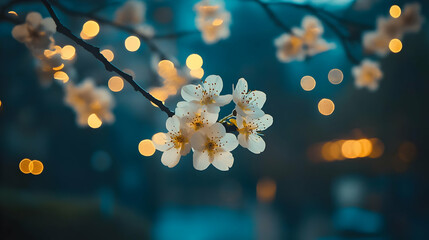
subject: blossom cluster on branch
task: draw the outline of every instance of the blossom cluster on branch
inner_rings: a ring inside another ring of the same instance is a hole
[[[196,27],[201,31],[203,40],[208,44],[212,44],[217,42],[220,40],[228,38],[230,34],[229,26],[231,23],[231,14],[225,9],[223,0],[203,0],[194,5],[194,10],[197,14],[195,21],[196,23]]]

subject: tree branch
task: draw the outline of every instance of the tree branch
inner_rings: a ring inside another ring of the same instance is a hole
[[[267,3],[263,2],[260,0],[254,0],[256,3],[260,5],[270,18],[278,27],[282,29],[286,32],[291,32],[292,30],[291,28],[283,23],[282,22],[269,7]]]
[[[90,53],[97,59],[102,63],[103,63],[107,71],[114,72],[121,76],[123,78],[130,84],[133,86],[134,90],[139,92],[147,99],[156,105],[164,112],[170,117],[175,114],[168,108],[159,100],[154,97],[142,88],[139,84],[135,82],[131,76],[124,72],[119,69],[107,60],[100,52],[99,48],[87,43],[73,34],[70,29],[64,26],[60,21],[49,2],[46,0],[40,0],[44,5],[48,11],[50,15],[56,24],[56,31],[64,35],[82,47]]]

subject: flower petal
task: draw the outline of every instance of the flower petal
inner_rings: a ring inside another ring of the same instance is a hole
[[[230,103],[232,99],[233,98],[231,94],[226,95],[218,96],[215,100],[215,104],[218,106],[222,106],[226,105]]]
[[[25,24],[15,26],[12,30],[12,35],[16,40],[20,42],[24,42],[30,35],[29,30],[28,32],[27,25]]]
[[[174,116],[168,118],[166,122],[166,127],[169,132],[178,133],[180,130],[180,120],[178,116],[174,115]]]
[[[152,137],[152,141],[156,149],[163,152],[173,147],[174,145],[171,141],[170,135],[161,132],[156,134]]]
[[[234,162],[234,158],[232,154],[229,152],[219,152],[215,154],[214,159],[212,163],[216,168],[222,171],[228,171],[232,166]]]
[[[244,148],[248,148],[248,139],[246,135],[244,134],[239,134],[238,137],[238,141],[240,145]]]
[[[216,75],[209,75],[205,80],[203,84],[204,89],[207,91],[210,96],[219,96],[221,91],[222,91],[223,86],[223,82],[220,76]]]
[[[162,154],[161,161],[164,165],[169,167],[170,168],[171,168],[177,165],[180,160],[181,155],[180,154],[180,150],[175,148],[171,148],[170,150],[166,151]]]
[[[248,149],[253,153],[258,154],[264,151],[266,146],[265,141],[259,136],[255,134],[250,134],[248,138]]]
[[[273,124],[273,117],[271,115],[267,114],[265,114],[265,115],[259,118],[252,120],[252,123],[256,125],[258,131],[262,131],[265,130]]]
[[[193,149],[197,150],[198,151],[203,151],[204,147],[205,147],[206,141],[207,140],[205,134],[201,131],[199,131],[192,135],[190,142]]]
[[[238,146],[238,142],[237,138],[234,134],[230,133],[226,133],[224,137],[222,137],[219,141],[220,146],[226,151],[228,151],[228,152],[233,150]]]
[[[266,101],[266,95],[264,92],[260,91],[252,91],[247,95],[247,99],[248,99],[250,104],[256,106],[261,109],[263,109],[262,108]]]
[[[42,20],[42,17],[40,13],[36,12],[30,12],[26,17],[26,22],[30,28],[30,29],[35,30],[38,28]]]
[[[194,85],[191,84],[184,86],[181,91],[181,95],[183,99],[189,102],[194,101],[201,101],[202,97],[202,86],[200,85]]]
[[[226,130],[225,128],[221,123],[217,122],[211,126],[206,129],[205,129],[207,137],[213,139],[219,138],[219,139],[226,135]]]
[[[244,78],[240,78],[238,81],[236,86],[233,92],[233,99],[236,104],[247,94],[248,90],[248,86],[247,82]]]
[[[207,169],[207,168],[210,164],[210,159],[208,153],[205,151],[201,152],[199,151],[195,151],[193,155],[193,165],[196,170],[200,170],[201,171]]]

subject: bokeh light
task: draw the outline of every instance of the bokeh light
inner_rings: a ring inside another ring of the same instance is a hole
[[[200,55],[196,54],[192,54],[187,57],[186,62],[187,67],[191,70],[195,70],[201,68],[203,64],[203,60]]]
[[[321,99],[318,104],[318,109],[321,114],[326,116],[330,115],[334,112],[335,106],[332,100],[325,98],[323,99]]]
[[[0,108],[2,105],[2,101],[0,99]]]
[[[389,43],[389,50],[390,48],[391,52],[396,53],[400,52],[402,49],[402,44],[401,40],[397,39],[392,39]]]
[[[204,71],[203,68],[200,68],[196,69],[190,70],[190,73],[191,77],[199,79],[202,79],[204,75]]]
[[[64,83],[68,82],[69,80],[69,76],[67,75],[68,74],[62,71],[58,71],[54,73],[54,79],[62,81]]]
[[[9,11],[8,14],[10,14],[14,16],[18,16],[18,14],[14,11]]]
[[[389,12],[390,14],[393,18],[397,18],[400,17],[401,13],[401,8],[397,5],[392,5],[390,8]]]
[[[64,46],[61,50],[61,58],[65,60],[72,60],[74,58],[76,50],[74,49],[76,48],[70,45],[68,45]]]
[[[140,44],[140,39],[135,36],[129,36],[125,41],[125,47],[128,51],[133,52],[137,51],[140,47],[141,43]]]
[[[100,29],[99,24],[96,22],[92,20],[88,20],[90,21],[85,22],[82,28],[81,34],[80,35],[82,39],[88,40],[93,38],[99,33]]]
[[[124,86],[124,82],[122,78],[117,76],[114,76],[109,79],[108,84],[109,89],[114,92],[118,92],[122,90]]]
[[[268,203],[273,201],[275,197],[277,188],[276,182],[273,180],[269,178],[263,178],[265,179],[260,179],[257,184],[256,189],[257,197],[260,202],[263,202]]]
[[[100,52],[109,62],[113,61],[114,57],[114,53],[109,49],[105,49]]]
[[[34,160],[29,163],[29,171],[34,175],[38,175],[42,173],[44,169],[44,166],[42,162],[38,160]]]
[[[88,126],[94,129],[99,128],[102,124],[102,122],[100,118],[94,113],[92,114],[88,117]]]
[[[138,149],[141,155],[148,157],[148,156],[152,156],[154,154],[156,150],[154,145],[152,141],[148,139],[145,139],[140,142],[138,146]]]
[[[328,74],[328,78],[329,82],[335,85],[340,84],[343,80],[344,76],[342,71],[338,69],[331,69]]]
[[[27,158],[25,158],[21,160],[19,164],[19,168],[22,173],[27,174],[31,172],[30,169],[30,164],[31,160]]]
[[[306,76],[302,77],[302,78],[300,83],[302,88],[306,91],[310,91],[314,89],[316,85],[316,82],[314,78],[310,76]]]
[[[341,149],[343,157],[350,158],[350,159],[359,157],[360,153],[361,155],[362,147],[358,140],[346,140],[342,145]]]
[[[52,70],[57,71],[58,71],[64,68],[64,63],[62,63],[62,64],[56,67],[53,67]]]

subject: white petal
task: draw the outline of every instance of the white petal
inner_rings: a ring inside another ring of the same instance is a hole
[[[189,102],[194,101],[200,101],[202,98],[202,86],[200,85],[194,85],[190,84],[183,87],[182,86],[181,94],[183,99]]]
[[[260,91],[252,91],[252,92],[248,94],[247,98],[251,104],[256,106],[261,109],[263,109],[262,108],[266,101],[266,94],[264,92]]]
[[[204,109],[202,113],[201,112],[201,117],[203,121],[203,122],[206,126],[210,126],[215,123],[216,123],[216,122],[218,118],[218,113],[211,113],[207,111],[204,112]]]
[[[227,171],[232,167],[234,160],[234,159],[233,155],[229,152],[219,152],[215,154],[214,159],[212,163],[216,168],[222,171]]]
[[[45,34],[51,35],[56,32],[56,25],[53,19],[51,18],[44,18],[41,23],[41,30],[45,32],[47,33]]]
[[[188,143],[183,146],[182,147],[180,153],[183,157],[184,156],[188,154],[190,152],[191,148],[191,144]]]
[[[206,141],[207,139],[203,131],[198,131],[200,132],[197,132],[192,136],[190,141],[192,148],[198,151],[202,151],[205,147]]]
[[[26,17],[26,22],[29,26],[31,29],[36,30],[36,28],[38,28],[42,20],[42,17],[40,13],[36,12],[30,12]]]
[[[207,136],[208,137],[213,139],[214,138],[220,138],[226,135],[226,130],[224,126],[221,123],[217,122],[215,123],[209,127],[210,128],[205,129]]]
[[[250,134],[248,138],[248,149],[252,152],[256,154],[258,154],[264,151],[266,146],[266,145],[263,139],[259,136],[255,134]]]
[[[233,92],[233,99],[235,103],[237,103],[247,94],[248,90],[248,86],[247,82],[244,78],[240,78]]]
[[[220,107],[218,105],[214,104],[209,104],[202,107],[205,107],[207,110],[207,112],[215,114],[218,114],[220,111]]]
[[[273,124],[273,117],[271,115],[267,114],[265,114],[265,115],[259,118],[252,120],[252,123],[256,125],[257,125],[257,130],[260,131],[266,130],[269,127]]]
[[[174,145],[171,141],[170,135],[169,134],[161,133],[157,133],[152,137],[152,141],[156,149],[163,152],[173,147]]]
[[[205,80],[203,84],[204,89],[208,92],[210,96],[219,96],[221,91],[222,91],[223,86],[223,82],[220,76],[216,75],[209,75]]]
[[[226,95],[224,95],[220,96],[215,99],[215,104],[218,106],[222,106],[226,105],[230,103],[232,99],[232,95],[230,94]]]
[[[233,150],[238,146],[238,142],[237,138],[234,134],[230,133],[226,133],[224,137],[221,138],[219,142],[221,147],[226,151],[228,151],[228,152]]]
[[[261,109],[256,106],[252,106],[247,109],[243,110],[241,108],[241,111],[236,111],[241,115],[246,116],[250,116],[254,118],[258,118],[263,116],[265,114]]]
[[[195,151],[193,155],[193,164],[194,168],[201,171],[206,169],[210,164],[210,159],[207,152],[205,152]]]
[[[181,156],[180,154],[180,150],[175,148],[171,148],[170,150],[164,152],[162,155],[161,161],[164,165],[169,167],[170,168],[171,168],[177,165],[179,161]]]
[[[240,129],[244,127],[244,123],[246,120],[246,118],[240,114],[238,114],[236,118],[237,127]]]
[[[244,148],[248,148],[248,140],[247,136],[243,134],[239,134],[238,137],[238,141],[240,145]]]
[[[17,40],[21,42],[23,42],[28,38],[30,34],[27,28],[27,25],[25,24],[15,26],[12,30],[12,36]]]
[[[178,116],[174,115],[174,116],[168,118],[166,122],[166,127],[169,132],[178,133],[180,130],[180,120]]]

